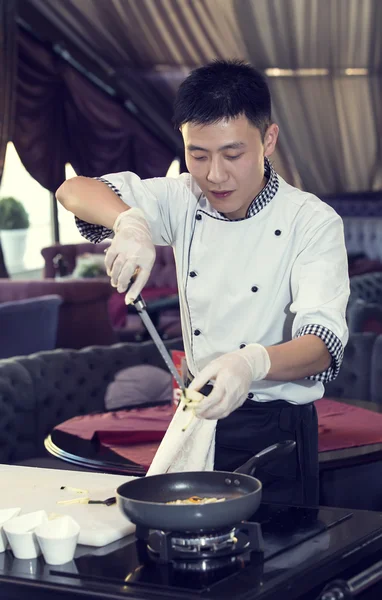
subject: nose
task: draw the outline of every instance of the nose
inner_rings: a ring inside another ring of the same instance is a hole
[[[218,157],[211,159],[207,176],[208,181],[214,184],[219,184],[223,183],[228,180],[228,175],[226,171],[222,160]]]

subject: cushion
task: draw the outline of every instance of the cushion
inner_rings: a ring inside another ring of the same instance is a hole
[[[171,402],[172,396],[172,378],[170,374],[163,369],[149,365],[139,365],[121,370],[116,375],[114,380],[107,388],[105,399],[105,408],[108,410],[114,410],[134,406],[153,404],[158,404]]]

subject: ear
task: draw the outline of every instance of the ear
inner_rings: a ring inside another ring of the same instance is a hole
[[[264,156],[270,156],[274,152],[277,141],[279,130],[278,124],[272,123],[269,127],[266,132],[264,138]]]

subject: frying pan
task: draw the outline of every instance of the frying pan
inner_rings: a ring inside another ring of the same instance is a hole
[[[233,472],[216,471],[173,473],[145,477],[128,482],[118,487],[116,491],[117,504],[123,513],[135,524],[146,528],[167,531],[193,531],[208,530],[231,527],[254,514],[261,502],[262,490],[262,483],[253,476],[255,469],[278,457],[289,454],[297,444],[293,441],[284,441],[264,449]],[[165,503],[181,499],[186,499],[193,496],[223,498],[227,500],[218,503],[187,505],[170,505]]]

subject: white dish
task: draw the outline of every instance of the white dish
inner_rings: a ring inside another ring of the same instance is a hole
[[[52,520],[42,523],[35,531],[36,536],[42,551],[46,563],[50,565],[61,565],[69,562],[73,559],[79,536],[80,531],[80,527],[76,521],[70,516],[61,516]]]
[[[3,527],[6,522],[18,516],[21,512],[21,508],[12,508],[8,509],[0,509],[0,554],[6,550],[8,543],[6,536],[3,530]]]
[[[35,533],[37,527],[48,520],[46,512],[42,510],[38,511],[13,518],[5,523],[3,528],[15,557],[19,559],[31,559],[36,558],[42,553]]]

